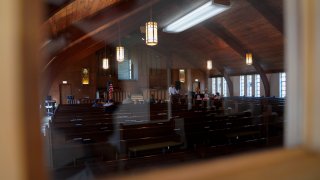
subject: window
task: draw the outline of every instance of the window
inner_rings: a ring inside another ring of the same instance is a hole
[[[245,92],[244,89],[244,76],[240,76],[240,96],[244,96],[245,95],[244,92]]]
[[[217,92],[219,92],[221,94],[222,87],[221,80],[223,78],[217,78]]]
[[[212,94],[215,94],[216,92],[216,78],[212,78]]]
[[[281,98],[285,98],[286,96],[286,73],[280,73],[280,96]]]
[[[223,80],[223,96],[226,97],[227,95],[227,83],[224,77]]]
[[[224,77],[214,77],[216,78],[211,78],[212,84],[212,93],[215,94],[218,92],[221,94],[219,95],[227,96],[227,91],[228,91],[226,79],[225,81]]]
[[[256,74],[255,77],[255,97],[260,97],[261,96],[260,91],[260,84],[261,80],[260,79],[260,75]]]
[[[118,63],[118,79],[121,80],[131,80],[133,79],[132,72],[132,61],[131,59],[130,60],[126,60],[122,61],[124,62]]]
[[[251,97],[252,95],[252,75],[247,75],[247,96]]]

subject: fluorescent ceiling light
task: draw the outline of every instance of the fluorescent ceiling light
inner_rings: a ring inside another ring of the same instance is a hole
[[[181,32],[212,17],[228,9],[230,7],[224,5],[216,4],[211,1],[210,1],[194,10],[175,21],[163,29],[164,32],[175,33]]]

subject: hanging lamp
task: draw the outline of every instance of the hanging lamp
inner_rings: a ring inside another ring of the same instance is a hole
[[[105,54],[104,52],[105,55],[103,59],[102,60],[102,68],[105,70],[109,69],[109,61],[107,57],[106,45],[106,41],[105,44]]]
[[[207,60],[207,69],[210,70],[212,69],[212,60]]]
[[[123,62],[124,60],[124,47],[120,45],[116,47],[116,57],[118,62]]]
[[[253,61],[252,57],[252,53],[246,53],[246,64],[248,65],[252,65]]]
[[[116,48],[116,60],[119,62],[123,62],[124,60],[124,48],[125,47],[121,46],[120,35],[120,25],[118,25],[119,42],[118,46]]]
[[[147,24],[145,25],[146,29],[146,44],[149,46],[153,46],[157,45],[158,41],[158,39],[157,22],[153,21],[152,16],[152,8],[151,6],[150,15],[150,21],[145,23]]]
[[[109,69],[109,62],[108,58],[103,58],[102,67],[105,71],[106,70]]]

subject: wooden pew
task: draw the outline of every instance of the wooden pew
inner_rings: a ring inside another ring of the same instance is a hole
[[[265,124],[259,123],[254,123],[253,118],[251,117],[247,117],[241,114],[229,116],[213,116],[191,117],[185,118],[185,130],[188,148],[193,148],[200,145],[214,146],[218,146],[231,144],[237,142],[253,139],[265,138]]]
[[[135,157],[139,153],[145,153],[149,152],[153,150],[159,150],[163,151],[172,147],[180,146],[182,144],[180,140],[180,136],[174,132],[174,120],[169,120],[171,121],[140,124],[136,124],[130,125],[121,124],[120,129],[120,145],[122,152],[126,154],[130,157],[133,153]]]

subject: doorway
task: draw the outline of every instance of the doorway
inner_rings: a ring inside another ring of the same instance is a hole
[[[59,101],[60,99],[60,104],[68,104],[67,97],[71,95],[72,95],[71,84],[60,84],[59,87],[59,92],[60,96]]]

